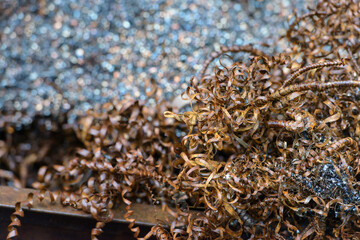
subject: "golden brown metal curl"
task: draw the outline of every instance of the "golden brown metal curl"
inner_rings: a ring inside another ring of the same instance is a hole
[[[203,78],[208,67],[212,61],[219,57],[223,54],[230,52],[236,53],[237,52],[247,52],[252,54],[255,56],[268,56],[265,53],[249,45],[242,46],[234,45],[235,46],[225,47],[227,46],[222,46],[220,50],[216,52],[213,52],[211,53],[209,58],[204,62],[203,67],[200,73],[200,78]]]

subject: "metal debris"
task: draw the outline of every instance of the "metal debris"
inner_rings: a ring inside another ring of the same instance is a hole
[[[163,96],[169,100],[183,92],[187,84],[187,80],[201,70],[201,65],[212,51],[218,51],[222,45],[238,45],[266,43],[270,46],[263,50],[270,52],[283,49],[284,45],[277,41],[278,36],[285,34],[286,18],[296,6],[300,12],[307,7],[304,1],[277,0],[249,1],[181,0],[163,1],[140,0],[136,1],[94,0],[73,1],[69,0],[34,0],[29,1],[19,0],[0,2],[0,9],[5,9],[0,17],[0,96],[1,122],[15,123],[20,129],[22,124],[29,125],[35,115],[58,117],[69,111],[68,123],[74,123],[77,116],[82,115],[90,108],[99,109],[102,104],[114,98],[121,98],[128,93],[140,99],[144,99],[144,81],[152,77],[163,90]]]

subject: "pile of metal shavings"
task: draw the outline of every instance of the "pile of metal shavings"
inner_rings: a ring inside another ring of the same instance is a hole
[[[22,214],[21,206],[33,206],[34,198],[49,198],[53,203],[59,198],[61,203],[92,214],[98,222],[91,232],[92,239],[98,239],[103,227],[113,218],[112,209],[121,201],[127,205],[125,217],[134,236],[146,239],[153,235],[160,239],[357,239],[360,234],[360,158],[359,154],[360,134],[360,90],[359,51],[355,41],[345,41],[358,36],[360,8],[360,1],[336,1],[320,0],[316,7],[304,15],[296,16],[287,33],[290,48],[279,55],[271,56],[251,46],[222,48],[204,63],[203,70],[217,56],[227,52],[245,51],[252,55],[247,60],[234,62],[226,66],[223,61],[208,76],[204,70],[201,78],[192,78],[182,97],[190,101],[190,109],[181,111],[174,108],[166,101],[161,101],[162,86],[153,81],[149,83],[145,101],[129,97],[103,104],[100,110],[89,111],[78,123],[76,131],[77,137],[85,147],[77,152],[76,157],[61,164],[41,167],[33,187],[42,191],[30,195],[26,201],[16,203],[7,239],[15,238]],[[131,204],[135,202],[161,204],[163,209],[174,217],[173,221],[160,223],[144,236],[136,226],[136,219],[132,218]],[[319,28],[323,33],[320,39],[313,39],[312,34],[318,34]],[[340,23],[346,19],[349,31],[345,31]],[[145,102],[151,100],[156,103],[153,107]],[[326,14],[327,21],[318,20]]]
[[[121,99],[127,94],[144,100],[148,86],[148,80],[155,81],[163,89],[157,93],[170,101],[187,87],[186,77],[193,75],[200,70],[201,64],[211,51],[220,49],[221,44],[231,45],[252,43],[257,44],[265,39],[269,47],[263,49],[269,53],[284,47],[275,40],[279,34],[285,34],[285,18],[295,6],[303,10],[307,4],[297,1],[278,1],[280,8],[275,8],[272,1],[250,1],[241,3],[230,1],[154,1],[144,0],[135,2],[131,1],[97,0],[85,1],[5,0],[0,2],[0,112],[0,131],[2,151],[0,155],[0,168],[6,177],[2,184],[19,186],[19,179],[25,179],[24,171],[20,171],[20,164],[30,155],[42,148],[46,149],[49,141],[57,141],[56,136],[62,135],[63,128],[70,132],[72,125],[76,124],[79,116],[85,116],[88,109],[100,110],[101,105],[115,98]],[[21,180],[21,187],[29,186],[32,180],[27,181]],[[64,141],[72,142],[73,133],[69,133]],[[278,34],[272,35],[267,28],[271,26]],[[154,100],[150,99],[146,104],[155,105]],[[58,155],[56,159],[72,157]],[[17,159],[10,165],[8,159]],[[32,130],[37,128],[46,129],[46,131]],[[26,146],[27,151],[16,146]],[[47,139],[42,142],[35,139]],[[33,167],[35,173],[39,167]]]
[[[303,1],[278,0],[248,1],[214,1],[191,0],[153,1],[149,0],[131,1],[101,0],[52,0],[6,0],[0,2],[0,37],[1,41],[0,52],[0,104],[1,114],[6,114],[9,118],[0,117],[0,129],[2,121],[9,121],[19,128],[32,122],[35,115],[60,117],[67,113],[69,123],[74,124],[78,116],[84,116],[88,108],[99,110],[100,106],[116,97],[121,98],[128,93],[136,98],[144,100],[144,79],[154,78],[163,90],[164,97],[169,100],[180,94],[187,86],[186,77],[194,75],[200,70],[202,61],[213,51],[219,50],[221,45],[229,45],[258,44],[264,41],[270,46],[266,49],[269,53],[284,48],[277,43],[277,36],[285,33],[286,18],[296,6],[302,12],[307,6]]]

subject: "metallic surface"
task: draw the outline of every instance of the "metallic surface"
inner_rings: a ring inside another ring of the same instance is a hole
[[[25,214],[24,218],[20,218],[22,225],[19,229],[20,239],[90,239],[90,233],[96,222],[91,215],[74,209],[71,207],[64,207],[59,203],[51,204],[46,198],[41,202],[34,199],[34,207],[29,210],[27,207],[23,207]],[[27,195],[31,192],[36,192],[36,190],[30,189],[17,189],[4,186],[0,186],[0,239],[4,239],[7,233],[7,226],[10,222],[10,216],[13,211],[16,202],[26,201]],[[161,211],[161,207],[143,204],[138,204],[134,203],[131,209],[135,213],[131,216],[136,219],[136,224],[142,228],[141,235],[147,233],[151,227],[159,222],[167,222],[166,218],[172,218]],[[105,227],[104,232],[99,239],[132,239],[132,232],[127,228],[128,223],[123,217],[126,205],[124,204],[114,208],[114,220]],[[24,234],[30,234],[24,238]]]

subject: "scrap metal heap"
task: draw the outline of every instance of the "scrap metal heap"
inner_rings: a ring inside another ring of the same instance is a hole
[[[45,191],[31,196],[21,204],[31,206],[34,198],[43,198],[47,188],[52,202],[59,194],[61,203],[91,213],[98,222],[92,233],[92,239],[97,239],[106,223],[112,220],[112,210],[120,200],[128,204],[126,217],[136,238],[140,236],[132,215],[131,206],[132,202],[146,202],[150,204],[159,204],[175,218],[172,222],[158,223],[144,238],[149,238],[153,233],[160,239],[231,239],[235,238],[276,239],[319,239],[328,238],[353,239],[360,234],[359,202],[360,198],[360,158],[358,148],[360,138],[360,70],[359,66],[360,30],[360,5],[358,1],[322,1],[305,15],[295,16],[286,36],[290,46],[288,50],[277,56],[269,56],[250,47],[234,48],[223,48],[221,53],[228,51],[248,51],[253,54],[250,59],[227,66],[214,67],[212,74],[192,79],[183,96],[190,101],[191,108],[187,111],[179,111],[157,97],[158,87],[154,84],[149,85],[147,96],[159,104],[150,108],[144,102],[130,98],[107,103],[101,107],[102,111],[92,111],[78,122],[77,136],[84,146],[73,159],[54,166],[41,167],[34,187]],[[9,238],[15,237],[21,213],[18,202],[9,229]]]

